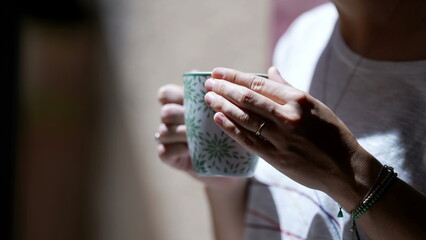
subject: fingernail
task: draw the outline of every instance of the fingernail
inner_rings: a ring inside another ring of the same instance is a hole
[[[212,70],[212,77],[215,78],[219,79],[223,79],[225,75],[225,72],[223,68],[216,68]]]
[[[214,116],[214,121],[218,124],[222,125],[224,121],[224,115],[221,113],[216,113]]]
[[[214,93],[210,92],[208,92],[205,96],[205,102],[209,105],[213,104],[212,103],[215,99]]]
[[[212,91],[214,86],[216,82],[215,80],[210,78],[211,79],[207,79],[205,83],[205,87],[207,91]]]

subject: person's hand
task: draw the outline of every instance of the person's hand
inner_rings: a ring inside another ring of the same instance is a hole
[[[246,180],[234,178],[212,177],[200,177],[194,172],[187,144],[186,133],[186,129],[184,119],[183,92],[183,88],[177,85],[169,84],[161,87],[158,92],[158,100],[163,105],[161,109],[161,123],[156,134],[158,145],[157,151],[160,158],[163,162],[177,169],[184,171],[205,184],[205,186],[223,188],[244,182]]]
[[[163,105],[160,113],[162,122],[159,127],[157,134],[158,148],[158,154],[163,161],[173,167],[185,171],[189,171],[191,167],[191,163],[187,147],[186,130],[184,120],[183,93],[182,87],[170,84],[161,87],[158,92],[158,100]]]
[[[206,102],[217,112],[214,116],[215,122],[228,134],[243,146],[259,155],[282,173],[305,186],[323,191],[347,205],[356,204],[360,197],[364,195],[374,180],[367,176],[377,176],[364,170],[379,172],[380,164],[360,146],[349,130],[329,108],[308,94],[291,86],[281,76],[276,68],[272,67],[268,73],[270,80],[264,78],[230,69],[222,68],[213,69],[212,79],[207,80],[205,85],[208,92],[205,97]],[[267,123],[260,129],[262,122]],[[254,133],[260,132],[260,136]]]

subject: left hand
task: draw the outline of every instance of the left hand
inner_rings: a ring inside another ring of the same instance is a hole
[[[374,182],[374,178],[380,170],[380,163],[360,146],[350,131],[336,115],[326,106],[318,100],[306,93],[293,87],[283,79],[276,68],[272,67],[268,72],[268,79],[226,68],[217,68],[212,71],[212,79],[207,80],[205,85],[208,92],[205,97],[206,102],[217,112],[214,116],[215,122],[228,134],[243,146],[257,154],[287,176],[305,186],[323,191],[333,197],[343,205],[356,205]],[[263,121],[267,121],[261,131],[262,139],[254,134]]]

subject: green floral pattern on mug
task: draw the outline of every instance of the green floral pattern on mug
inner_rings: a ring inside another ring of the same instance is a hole
[[[211,76],[206,73],[190,73],[184,75],[184,90],[185,120],[188,145],[194,169],[199,175],[214,176],[249,176],[253,175],[258,160],[257,156],[242,147],[225,133],[214,123],[213,119],[214,111],[205,103],[204,98],[206,91],[204,87],[204,81]]]

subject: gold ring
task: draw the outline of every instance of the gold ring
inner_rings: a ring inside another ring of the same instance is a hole
[[[261,138],[264,139],[264,138],[261,134],[261,132],[262,128],[266,125],[267,121],[265,120],[263,120],[260,125],[258,129],[255,134],[256,136]]]

